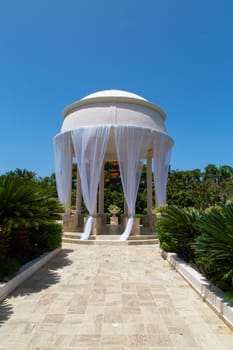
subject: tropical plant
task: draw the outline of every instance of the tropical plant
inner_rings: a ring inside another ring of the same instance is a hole
[[[176,252],[178,248],[179,244],[178,240],[169,232],[166,231],[160,219],[157,221],[156,222],[156,229],[159,234],[158,236],[160,241],[160,247],[167,252]]]
[[[162,204],[164,205],[161,205],[158,207],[152,209],[152,214],[157,215],[155,214],[160,214],[164,212],[168,209],[168,205],[166,204]]]
[[[62,237],[63,227],[61,224],[54,222],[48,222],[48,223],[40,225],[39,227],[32,229],[30,236],[30,240],[32,245],[39,248],[40,249],[47,251],[53,250],[57,248],[61,245]]]
[[[182,207],[193,207],[200,208],[202,200],[200,188],[201,188],[202,174],[199,169],[193,169],[195,170],[186,171],[170,170],[169,172],[167,188],[167,201],[169,205],[174,205]]]
[[[19,177],[9,176],[0,176],[0,224],[17,227],[21,225],[28,227],[30,227],[42,222],[56,218],[58,212],[61,212],[61,206],[57,200],[50,196],[50,189],[42,187],[39,183],[27,181]]]
[[[167,208],[162,214],[160,219],[156,223],[156,228],[159,234],[160,243],[162,248],[171,251],[171,249],[179,255],[180,257],[189,262],[194,262],[194,250],[192,244],[195,238],[200,234],[200,230],[196,227],[196,223],[201,219],[202,213],[198,210],[194,208],[181,208],[173,206]]]
[[[23,169],[17,168],[13,171],[8,171],[10,172],[6,173],[7,176],[11,175],[10,176],[20,177],[26,180],[33,181],[31,180],[36,181],[37,179],[37,177],[35,172],[27,170],[28,169]]]
[[[171,170],[169,172],[167,190],[167,201],[169,205],[176,205],[182,207],[188,207],[192,206],[203,210],[208,207],[216,205],[225,205],[227,201],[233,199],[233,168],[229,166],[225,165],[218,167],[212,164],[208,164],[202,173],[199,169],[185,171]]]
[[[220,210],[218,208],[214,208],[205,215],[202,218],[197,224],[198,228],[202,233],[197,237],[193,246],[197,257],[197,261],[205,270],[207,274],[216,285],[232,294],[233,298],[233,203],[229,203]]]
[[[51,196],[55,198],[57,198],[58,197],[56,185],[56,180],[55,173],[53,173],[49,176],[47,176],[43,178],[40,178],[39,181],[42,186],[42,187],[46,188],[50,188]],[[75,201],[74,202],[75,204]]]
[[[8,228],[7,227],[6,222],[3,222],[3,220],[0,224],[0,266],[2,266],[2,265],[5,260],[7,254],[9,239],[9,232],[10,232]]]
[[[0,223],[1,231],[0,238],[6,239],[6,233],[8,233],[8,239],[10,233],[9,248],[9,254],[14,254],[21,257],[26,255],[25,251],[29,250],[29,241],[30,229],[59,217],[58,213],[62,211],[61,206],[57,199],[52,197],[50,192],[50,188],[43,187],[39,182],[26,180],[20,176],[14,176],[10,175],[0,176]]]
[[[111,204],[110,206],[109,204],[108,211],[112,214],[118,214],[121,210],[117,205]]]
[[[20,266],[19,261],[14,258],[7,258],[1,263],[0,270],[0,280],[4,279],[7,280],[12,277],[16,273]]]

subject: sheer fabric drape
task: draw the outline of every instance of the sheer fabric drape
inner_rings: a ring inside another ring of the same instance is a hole
[[[108,142],[110,130],[111,126],[92,126],[94,127],[82,128],[76,129],[71,132],[75,153],[76,156],[81,179],[81,184],[83,199],[88,210],[90,215],[85,226],[84,232],[81,239],[88,239],[92,229],[93,217],[95,213],[96,202],[98,185],[100,177],[102,167],[107,144]]]
[[[125,230],[120,237],[121,240],[126,240],[131,233],[134,221],[135,210],[135,206],[141,173],[143,161],[146,157],[147,152],[152,140],[153,135],[150,129],[146,129],[138,128],[130,126],[118,126],[114,128],[115,136],[115,140],[117,155],[120,171],[121,180],[125,198],[128,206],[128,212],[129,216],[127,224]]]
[[[164,134],[160,133],[156,133],[154,141],[154,163],[153,161],[154,167],[154,180],[156,195],[156,208],[166,203],[166,190],[168,174],[170,159],[171,150],[173,143],[170,137]]]
[[[57,190],[59,199],[64,205],[67,210],[71,207],[71,198],[72,164],[72,152],[71,137],[69,132],[65,132],[67,133],[62,133],[58,135],[54,138],[55,173],[56,178]]]

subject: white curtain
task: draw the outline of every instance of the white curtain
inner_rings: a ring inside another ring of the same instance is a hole
[[[134,221],[135,210],[135,206],[140,179],[143,162],[142,160],[146,158],[147,152],[152,141],[153,135],[152,131],[148,129],[144,129],[130,126],[116,126],[115,129],[115,139],[118,162],[119,162],[120,173],[124,194],[128,207],[129,213],[128,211],[129,216],[127,224],[125,230],[120,237],[121,240],[126,240],[131,233]]]
[[[87,208],[89,212],[89,217],[85,226],[84,232],[81,237],[81,239],[88,239],[91,232],[92,227],[93,217],[95,215],[97,192],[101,171],[105,154],[106,148],[108,142],[110,130],[111,126],[95,126],[91,127],[85,127],[74,130],[71,132],[75,153],[76,156],[81,179],[81,184],[83,199]]]
[[[54,152],[55,168],[55,172],[57,188],[59,199],[64,205],[67,211],[71,206],[71,191],[72,183],[71,185],[72,179],[72,149],[70,133],[66,132],[67,133],[62,133],[57,135],[54,139]]]
[[[168,174],[170,159],[171,149],[173,145],[173,141],[168,135],[156,132],[154,142],[154,176],[154,180],[156,195],[156,208],[166,203],[166,190]]]

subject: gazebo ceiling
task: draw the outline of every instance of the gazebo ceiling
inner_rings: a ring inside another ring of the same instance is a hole
[[[114,129],[112,128],[111,128],[107,145],[105,153],[104,161],[116,161],[118,160],[117,155],[115,143]],[[151,144],[149,149],[148,150],[146,149],[142,146],[142,152],[146,152],[147,150],[147,156],[151,156],[153,155],[152,153],[153,145]],[[72,156],[75,157],[75,153],[73,147],[72,148]]]

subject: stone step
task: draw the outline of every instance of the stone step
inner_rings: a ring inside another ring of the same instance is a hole
[[[119,240],[120,236],[121,235],[116,234],[118,235],[111,235],[107,234],[109,235],[97,235],[96,238],[97,241],[102,241],[109,240],[114,241],[112,240],[116,241]]]
[[[94,237],[90,237],[90,239],[88,240],[82,240],[75,238],[69,238],[63,237],[63,243],[68,243],[84,245],[131,245],[150,244],[158,244],[159,242],[160,241],[156,238],[152,239],[153,238],[148,239],[144,239],[142,238],[141,240],[137,239],[138,240],[132,240],[134,239],[123,241],[119,240],[119,236],[118,235],[117,239],[94,239]]]
[[[128,241],[128,245],[137,245],[152,244],[159,244],[159,240],[156,238],[154,239],[150,239],[134,240],[128,240],[127,243]]]
[[[83,245],[89,245],[94,244],[95,241],[93,240],[83,240],[71,238],[63,238],[62,241],[62,243],[69,243]]]
[[[80,239],[82,233],[80,232],[64,232],[63,234],[63,238],[69,238],[76,239]]]
[[[62,241],[65,242],[69,242],[67,241],[74,242],[79,242],[81,237],[81,235],[77,236],[79,235],[74,236],[70,235],[66,236],[67,235],[63,235]],[[90,236],[89,239],[91,241],[95,240],[95,237],[94,236]]]
[[[156,239],[158,238],[157,235],[150,235],[142,234],[144,235],[129,236],[128,240],[145,240],[152,239]]]
[[[100,234],[95,237],[95,240],[119,240],[120,236],[119,234],[117,235],[110,235],[112,234],[102,235]],[[136,240],[155,239],[158,237],[155,235],[147,235],[145,234],[141,235],[130,236],[128,239],[129,240]],[[80,239],[82,233],[80,232],[64,232],[63,234],[63,238],[69,238],[76,239]],[[90,238],[93,239],[94,239],[94,237]]]

